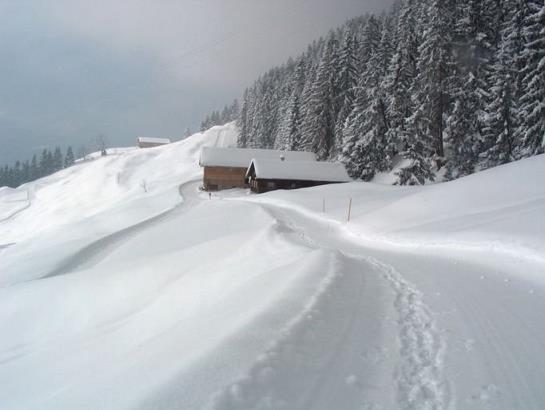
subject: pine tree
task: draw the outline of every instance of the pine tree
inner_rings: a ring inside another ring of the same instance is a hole
[[[336,142],[342,141],[343,131],[345,123],[353,108],[354,104],[356,89],[358,82],[358,69],[359,63],[356,51],[358,48],[355,35],[351,29],[347,28],[344,33],[344,37],[337,62],[336,73],[336,77],[334,81],[335,93],[335,104],[338,108],[335,120],[335,128],[334,133]],[[335,157],[339,147],[334,147],[331,157]]]
[[[53,154],[52,163],[52,172],[56,172],[62,169],[64,164],[62,153],[60,147],[56,147]]]
[[[71,166],[75,163],[75,159],[73,151],[71,146],[69,146],[67,150],[66,155],[64,161],[64,167],[67,168]]]
[[[0,167],[0,187],[8,186],[8,171],[7,166],[3,166],[5,167]]]
[[[347,166],[348,170],[352,176],[368,181],[374,177],[376,172],[386,171],[390,169],[391,165],[387,136],[387,124],[385,121],[385,110],[383,97],[380,94],[380,89],[375,87],[368,94],[365,98],[365,105],[358,103],[355,107],[348,120],[344,131],[345,135],[346,150],[343,151],[343,161]]]
[[[40,177],[42,177],[48,175],[52,172],[52,158],[51,154],[47,149],[43,149],[40,159],[39,168],[40,172],[39,173]]]
[[[520,123],[520,93],[517,88],[517,84],[520,84],[520,58],[523,47],[522,28],[522,15],[524,4],[519,0],[506,0],[504,6],[505,19],[502,23],[501,38],[495,63],[492,69],[491,77],[493,85],[486,109],[486,119],[483,133],[488,149],[481,154],[483,168],[487,168],[513,161],[519,148],[516,137],[516,132]]]
[[[400,148],[405,148],[407,143],[407,136],[406,123],[412,112],[411,90],[417,74],[418,47],[420,40],[420,35],[418,31],[418,13],[416,0],[404,0],[401,4],[393,43],[397,45],[388,70],[388,74],[384,81],[384,86],[386,90],[388,113],[390,121],[389,140],[397,142]]]
[[[407,137],[404,151],[402,152],[403,158],[409,163],[396,172],[397,179],[396,184],[403,185],[422,185],[429,181],[434,181],[435,177],[432,171],[432,166],[431,162],[433,147],[432,140],[427,127],[427,120],[420,107],[408,120],[408,126],[411,131]]]
[[[384,69],[388,64],[389,55],[384,37],[380,24],[373,18],[369,18],[364,40],[367,45],[368,58],[356,93],[357,97],[352,111],[345,124],[343,144],[350,148],[343,150],[340,157],[341,161],[345,163],[351,175],[366,180],[372,179],[376,172],[390,170],[392,149],[388,139],[388,131],[389,125],[382,80],[384,73]]]
[[[12,184],[13,187],[17,187],[21,185],[22,181],[21,169],[21,165],[20,161],[16,161],[16,162],[13,169]]]
[[[296,63],[293,73],[286,91],[290,91],[284,103],[285,107],[281,118],[281,122],[275,146],[277,149],[290,150],[298,149],[301,142],[301,100],[305,83],[305,75],[306,65],[305,60],[302,56]]]
[[[458,69],[458,89],[455,94],[472,93],[466,97],[472,102],[474,128],[470,132],[474,140],[465,143],[473,146],[475,165],[479,155],[489,149],[490,140],[483,134],[486,126],[486,107],[491,97],[488,92],[493,86],[494,81],[492,77],[493,67],[495,63],[495,45],[498,40],[499,25],[497,25],[499,20],[498,14],[501,10],[498,6],[496,0],[466,0],[460,3],[458,24],[456,33],[457,37]]]
[[[36,155],[34,154],[31,160],[30,167],[30,176],[29,180],[35,180],[39,178],[40,176],[40,171]]]
[[[450,98],[454,61],[453,61],[451,32],[453,32],[455,13],[452,2],[448,0],[431,0],[427,8],[426,16],[427,20],[422,42],[419,47],[417,67],[418,74],[411,90],[414,97],[414,102],[417,106],[413,110],[423,112],[423,122],[417,126],[425,127],[419,131],[431,136],[433,147],[433,154],[440,169],[444,155],[444,119],[448,110]]]
[[[334,133],[335,121],[333,107],[333,102],[332,65],[335,47],[337,43],[333,33],[330,33],[329,37],[324,49],[308,99],[305,103],[306,113],[302,127],[302,143],[308,147],[315,153],[319,159],[324,159],[328,158],[332,149],[335,145],[335,137]]]
[[[27,159],[26,161],[24,161],[22,165],[21,176],[21,184],[28,183],[26,182],[32,181],[30,173],[30,163]]]
[[[361,133],[358,126],[363,121],[363,117],[368,101],[367,96],[363,91],[363,87],[358,87],[357,96],[355,100],[353,109],[348,117],[345,121],[343,128],[343,135],[341,151],[338,156],[338,160],[344,164],[349,175],[354,178],[360,178],[362,174],[363,165],[360,161],[364,160],[361,150],[361,146],[357,146],[361,137]]]
[[[249,115],[249,110],[252,104],[250,100],[250,89],[245,89],[243,97],[243,102],[240,114],[237,120],[237,125],[239,132],[237,139],[237,145],[242,148],[246,148],[249,137],[249,124],[250,120]]]
[[[476,165],[477,159],[476,153],[479,151],[478,143],[481,135],[479,124],[476,120],[476,113],[480,110],[481,103],[474,91],[479,87],[476,84],[477,80],[470,72],[466,78],[465,76],[457,78],[457,82],[464,81],[464,84],[459,84],[456,92],[453,96],[454,100],[454,108],[447,121],[447,140],[450,147],[450,151],[445,179],[453,179],[473,173]]]
[[[521,128],[518,132],[521,138],[521,157],[539,154],[545,152],[545,5],[543,0],[528,0],[529,11],[524,20],[524,45],[523,56],[525,64],[523,71],[521,107],[522,119]]]

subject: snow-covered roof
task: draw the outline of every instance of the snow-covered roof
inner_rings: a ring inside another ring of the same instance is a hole
[[[298,161],[278,161],[258,158],[252,160],[245,176],[249,176],[253,166],[256,178],[261,179],[272,179],[295,180],[332,182],[347,182],[351,181],[343,164],[336,162],[320,162]]]
[[[215,166],[234,167],[247,168],[253,158],[262,158],[272,160],[281,161],[281,157],[285,158],[285,162],[296,161],[316,161],[315,154],[310,152],[257,149],[225,148],[209,147],[204,147],[201,152],[200,163],[201,166]]]
[[[138,140],[139,143],[149,143],[166,144],[170,144],[171,142],[171,140],[167,138],[159,138],[143,137],[139,137]]]

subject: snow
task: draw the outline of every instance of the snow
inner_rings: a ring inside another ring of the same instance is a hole
[[[230,148],[226,149],[221,147],[205,147],[202,151],[200,162],[201,166],[221,166],[247,168],[252,160],[255,158],[271,159],[269,160],[277,159],[279,162],[282,156],[287,161],[316,161],[315,153],[295,151],[286,151],[262,149],[250,149]]]
[[[154,150],[131,150],[85,162],[15,190],[0,188],[0,344],[0,408],[19,409],[125,408],[272,409],[360,409],[383,408],[424,409],[543,408],[545,404],[545,327],[541,316],[545,308],[545,185],[545,156],[541,155],[447,183],[418,187],[399,187],[357,182],[254,195],[244,190],[222,191],[211,196],[198,190],[202,173],[198,159],[203,146],[228,147],[236,142],[236,127],[230,124]],[[350,198],[353,206],[350,222],[346,221]],[[140,185],[146,179],[147,193]]]
[[[253,166],[256,178],[261,179],[276,179],[295,180],[316,181],[339,182],[346,182],[351,181],[344,166],[340,163],[326,162],[280,161],[282,160],[257,159],[253,158],[248,169],[247,177]]]
[[[171,140],[167,138],[163,138],[145,137],[139,137],[138,140],[139,143],[146,143],[165,144],[170,144],[171,142]]]
[[[99,155],[88,155],[95,160],[83,162],[50,176],[22,186],[16,190],[0,190],[0,214],[2,218],[0,225],[0,247],[5,244],[18,243],[17,255],[32,255],[41,259],[42,263],[38,268],[28,269],[27,265],[34,266],[33,260],[22,257],[13,258],[5,257],[3,263],[5,274],[21,277],[34,277],[53,269],[51,265],[57,263],[56,258],[70,255],[90,243],[170,210],[181,202],[177,185],[200,178],[201,173],[197,163],[202,147],[207,145],[232,146],[236,143],[236,129],[233,124],[226,127],[216,127],[207,132],[176,143],[148,150],[111,150],[112,154],[105,157]],[[64,248],[54,255],[43,245],[43,241],[64,242]],[[0,274],[0,286],[5,278]],[[142,188],[145,183],[147,192]],[[30,198],[30,207],[26,199]],[[40,235],[41,241],[35,240]]]

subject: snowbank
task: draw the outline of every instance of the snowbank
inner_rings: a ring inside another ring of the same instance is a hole
[[[309,212],[332,221],[343,223],[346,230],[368,242],[401,245],[411,248],[437,246],[452,250],[457,247],[466,248],[482,247],[528,257],[545,258],[545,252],[545,185],[542,180],[545,173],[545,155],[541,155],[492,169],[450,182],[419,187],[403,187],[369,183],[355,183],[320,187],[292,192],[282,191],[270,193],[256,200],[270,202],[289,207],[297,206],[302,212]],[[351,221],[347,224],[349,200],[352,199]],[[322,213],[325,201],[326,212]]]

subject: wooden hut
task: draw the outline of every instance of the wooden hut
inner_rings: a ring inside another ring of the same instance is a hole
[[[155,138],[143,137],[139,137],[137,140],[137,146],[140,148],[149,148],[170,144],[171,140],[167,138]]]
[[[212,191],[235,188],[247,188],[246,177],[246,173],[249,165],[253,158],[265,158],[271,161],[280,162],[283,160],[287,162],[296,161],[315,161],[316,157],[313,153],[307,152],[253,149],[227,148],[204,147],[201,152],[199,164],[204,168],[203,188],[208,191]]]
[[[327,162],[273,161],[266,159],[253,159],[248,168],[246,174],[246,180],[253,192],[262,193],[279,189],[294,189],[310,187],[327,184],[348,182],[351,181],[343,164],[339,163]]]

